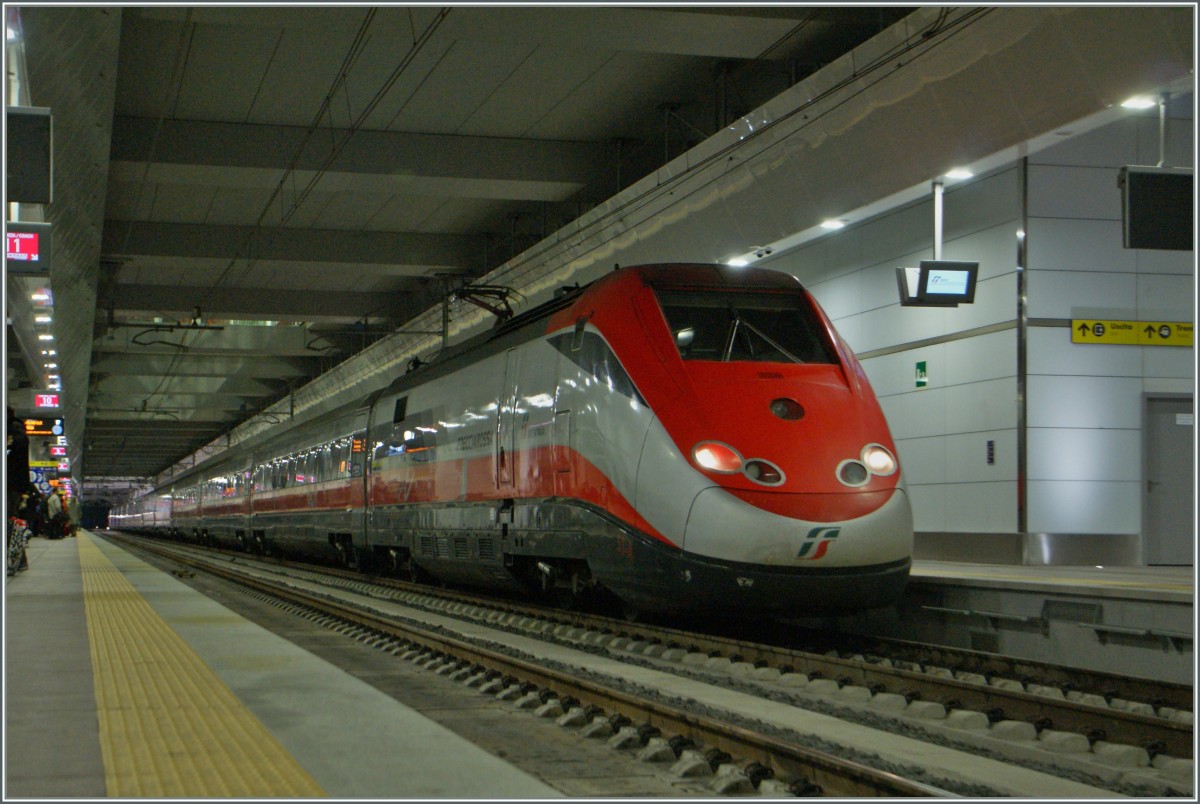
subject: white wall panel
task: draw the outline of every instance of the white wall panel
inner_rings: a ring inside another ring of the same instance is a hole
[[[1122,249],[1122,223],[1118,220],[1100,220],[1057,218],[1031,218],[1028,224],[1027,267],[1032,270],[1052,270],[1118,272],[1133,272],[1137,270],[1139,250]]]
[[[1141,402],[1142,380],[1137,378],[1084,377],[1030,375],[1027,380],[1027,423],[1029,427],[1098,428],[1138,429],[1141,425]]]
[[[905,255],[923,253],[929,258],[932,252],[933,226],[932,201],[901,209],[877,219],[861,227],[862,231],[854,233],[862,240],[861,258],[866,266],[893,261]]]
[[[1016,328],[967,339],[949,342],[944,345],[944,357],[947,375],[957,383],[968,383],[1005,377],[1015,377],[1017,372],[1016,349]]]
[[[1138,115],[1134,115],[1070,138],[1059,144],[1031,155],[1030,163],[1040,165],[1111,167],[1115,165],[1138,164]]]
[[[944,484],[947,480],[945,439],[936,437],[912,438],[895,441],[903,476],[911,491],[914,486]]]
[[[902,308],[898,304],[851,317],[860,320],[859,341],[848,341],[856,352],[869,351],[941,336],[946,333],[946,311],[937,309]],[[839,319],[833,323],[840,329],[843,321]]]
[[[1118,166],[1107,168],[1030,165],[1028,183],[1029,213],[1030,217],[1075,218],[1121,220],[1121,200],[1117,185]]]
[[[1137,277],[1133,274],[1057,271],[1029,271],[1027,275],[1028,316],[1034,318],[1086,318],[1093,317],[1124,320],[1137,318]]]
[[[861,289],[861,277],[858,271],[816,283],[809,283],[805,286],[813,295],[829,317],[834,320],[849,316],[862,310]]]
[[[945,389],[935,388],[927,388],[917,392],[881,398],[880,403],[894,437],[905,438],[919,438],[945,435],[946,421],[946,396]]]
[[[904,265],[917,266],[918,260],[895,261],[871,266],[859,272],[862,310],[869,311],[900,304],[895,268]]]
[[[947,532],[947,498],[953,494],[955,487],[944,485],[929,485],[927,486],[910,486],[908,490],[914,518],[914,530],[918,532]]]
[[[946,433],[974,432],[1009,428],[1017,426],[1016,378],[1003,378],[995,380],[953,386],[946,388]]]
[[[1027,332],[1027,372],[1031,375],[1083,375],[1123,377],[1141,377],[1143,369],[1142,347],[1123,345],[1096,345],[1071,343],[1071,329],[1064,327],[1030,327]]]
[[[978,281],[974,303],[946,309],[946,321],[947,331],[952,333],[987,325],[1002,323],[1015,320],[1017,312],[1017,276],[1014,272],[988,279]]]
[[[1192,321],[1196,301],[1194,276],[1150,274],[1138,275],[1136,287],[1138,315],[1136,320],[1145,321]]]
[[[979,279],[985,281],[1003,275],[1010,274],[1016,270],[1018,243],[1017,233],[1020,228],[1019,221],[1015,218],[957,239],[947,239],[944,243],[943,259],[951,260],[979,261]]]
[[[1133,249],[1128,251],[1135,255],[1138,270],[1144,273],[1177,274],[1194,275],[1196,264],[1195,252],[1174,251],[1150,249]]]
[[[1017,493],[1015,480],[1006,482],[960,483],[945,487],[945,532],[1007,533],[1018,532],[1016,509]]]
[[[945,463],[948,479],[958,483],[1015,482],[1017,476],[1016,443],[1016,428],[1009,429],[951,435],[945,439]],[[995,463],[990,465],[986,462],[988,441],[994,442]]]
[[[1029,481],[1028,486],[1028,531],[1034,533],[1129,534],[1139,533],[1141,528],[1141,482],[1049,481]]]
[[[1030,428],[1027,435],[1028,450],[1027,475],[1032,480],[1075,480],[1140,482],[1142,453],[1141,432],[1137,430],[1094,429]]]
[[[1195,353],[1194,348],[1175,347],[1139,347],[1143,353],[1143,376],[1147,378],[1182,378],[1190,381],[1194,378],[1195,368]],[[1146,390],[1153,390],[1147,386]]]
[[[1017,222],[1020,216],[1020,172],[1014,167],[994,174],[977,178],[960,184],[950,183],[946,185],[943,201],[944,217],[944,235],[947,243],[966,237],[970,237],[983,230],[992,228],[1003,222]],[[930,203],[927,219],[932,226],[932,211]]]

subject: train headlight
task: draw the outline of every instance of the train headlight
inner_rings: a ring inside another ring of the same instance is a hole
[[[719,473],[734,473],[740,470],[743,462],[739,453],[729,446],[718,442],[710,441],[697,444],[693,449],[693,459],[700,467]]]
[[[868,444],[862,452],[862,462],[872,474],[879,476],[889,476],[895,473],[898,465],[894,456],[885,448],[878,444]]]

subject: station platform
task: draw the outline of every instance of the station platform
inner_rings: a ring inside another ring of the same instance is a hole
[[[28,570],[8,579],[5,591],[5,765],[4,798],[121,798],[546,798],[563,794],[295,644],[262,628],[125,551],[81,530],[76,538],[30,541]]]
[[[1190,566],[1166,567],[1021,565],[915,560],[903,598],[894,609],[838,619],[838,628],[866,635],[910,640],[1059,664],[1178,683],[1194,681],[1195,569]]]

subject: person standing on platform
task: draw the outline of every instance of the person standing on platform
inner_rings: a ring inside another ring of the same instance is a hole
[[[69,519],[65,494],[61,489],[58,489],[47,499],[48,538],[55,539],[62,538],[67,534]]]
[[[45,498],[35,486],[30,493],[28,505],[28,520],[31,534],[35,536],[45,536]]]
[[[76,495],[72,495],[67,498],[67,511],[69,519],[69,530],[70,536],[75,537],[80,524],[80,507]]]

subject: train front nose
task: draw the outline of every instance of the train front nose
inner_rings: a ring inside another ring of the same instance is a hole
[[[695,499],[685,532],[684,555],[696,569],[692,575],[706,579],[692,589],[704,588],[705,608],[716,614],[723,606],[794,616],[826,616],[891,605],[898,600],[906,584],[911,564],[912,540],[912,513],[904,488],[861,493],[846,518],[818,521],[768,511],[717,488],[708,488]],[[849,501],[811,498],[850,495],[772,495],[808,499],[773,500],[774,507],[800,506],[831,511],[845,507]],[[856,515],[868,507],[872,511]]]
[[[682,548],[687,553],[722,560],[761,565],[774,568],[824,568],[886,564],[912,556],[913,530],[911,507],[903,486],[891,489],[840,494],[733,493],[721,487],[708,487],[695,498],[688,516]]]

